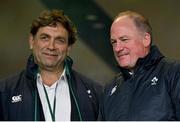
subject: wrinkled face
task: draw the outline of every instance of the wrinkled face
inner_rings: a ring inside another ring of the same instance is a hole
[[[123,17],[120,17],[114,21],[111,27],[110,34],[111,42],[113,49],[115,57],[120,67],[132,70],[136,65],[138,59],[146,56],[148,52],[150,43],[150,35],[147,33],[143,33],[139,30],[137,28],[132,20],[132,19],[129,18],[125,16],[121,16]]]
[[[32,49],[35,59],[37,63],[40,67],[41,69],[52,70],[58,70],[59,68],[63,68],[65,57],[66,59],[67,54],[70,49],[70,47],[68,44],[68,31],[60,24],[59,23],[56,27],[52,26],[47,26],[39,28],[38,32],[37,33],[34,37],[31,34],[29,40],[31,50]]]

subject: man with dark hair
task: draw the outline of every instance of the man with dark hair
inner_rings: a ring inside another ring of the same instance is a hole
[[[180,62],[171,60],[163,56],[155,45],[152,45],[152,30],[148,20],[141,15],[135,12],[131,11],[126,11],[121,13],[116,17],[111,26],[110,33],[110,38],[115,57],[117,62],[119,66],[120,72],[111,84],[106,87],[104,95],[104,101],[102,105],[102,116],[104,120],[123,120],[125,121],[130,120],[137,121],[142,120],[146,121],[159,120],[180,120]]]
[[[10,77],[4,79],[0,81],[0,120],[4,120],[8,121],[12,120],[17,121],[24,121],[26,120],[31,121],[35,120],[36,121],[42,120],[51,121],[80,121],[97,120],[99,110],[98,91],[100,87],[94,82],[73,70],[72,67],[72,59],[68,55],[72,45],[76,42],[76,28],[68,17],[62,12],[64,11],[54,10],[51,11],[46,11],[42,12],[40,16],[32,22],[29,38],[29,43],[32,53],[27,61],[27,65],[26,69],[19,73]]]

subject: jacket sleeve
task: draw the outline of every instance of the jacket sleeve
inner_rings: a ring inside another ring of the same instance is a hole
[[[4,81],[2,80],[0,80],[0,121],[4,121],[4,111],[3,107],[5,107],[3,103],[4,103],[4,101],[5,97],[3,97],[4,87]]]
[[[114,79],[103,87],[102,94],[100,98],[100,108],[98,120],[101,121],[109,121],[107,119],[107,115],[104,113],[109,113],[104,109],[107,107],[107,103],[106,105],[108,98],[109,100],[109,92],[111,88],[112,90],[112,88],[115,84],[115,82],[113,82],[117,79],[116,78]]]
[[[104,112],[104,87],[102,91],[102,92],[99,98],[99,108],[98,121],[105,121]]]
[[[4,120],[3,119],[3,115],[2,110],[3,112],[2,107],[2,102],[1,95],[1,91],[0,94],[0,121]]]
[[[108,99],[108,95],[109,91],[108,93],[109,89],[109,86],[106,85],[103,89],[103,92],[100,98],[101,99],[100,102],[100,107],[98,121],[109,121],[107,119],[107,115],[104,113],[109,113],[105,110],[106,106],[106,100]]]
[[[177,62],[170,68],[172,68],[170,72],[172,73],[170,74],[173,74],[171,82],[172,83],[171,86],[171,97],[173,104],[174,109],[176,118],[176,120],[180,120],[180,63],[177,63]]]

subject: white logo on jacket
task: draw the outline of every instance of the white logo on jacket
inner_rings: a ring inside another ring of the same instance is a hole
[[[155,76],[151,81],[151,85],[157,85],[158,78]]]
[[[87,90],[87,91],[89,98],[92,98],[91,91],[92,90]]]
[[[12,99],[11,103],[12,101],[12,103],[21,102],[22,100],[22,95],[16,95],[18,96],[13,96]]]
[[[117,87],[117,85],[112,88],[110,96],[116,91]]]

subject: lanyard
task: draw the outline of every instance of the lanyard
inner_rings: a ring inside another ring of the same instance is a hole
[[[52,110],[49,99],[46,89],[43,83],[43,86],[46,98],[48,104],[49,110],[51,115],[52,121],[55,121],[55,115],[56,101],[56,95],[57,87],[58,83],[57,82],[55,90],[54,99],[53,110]]]

